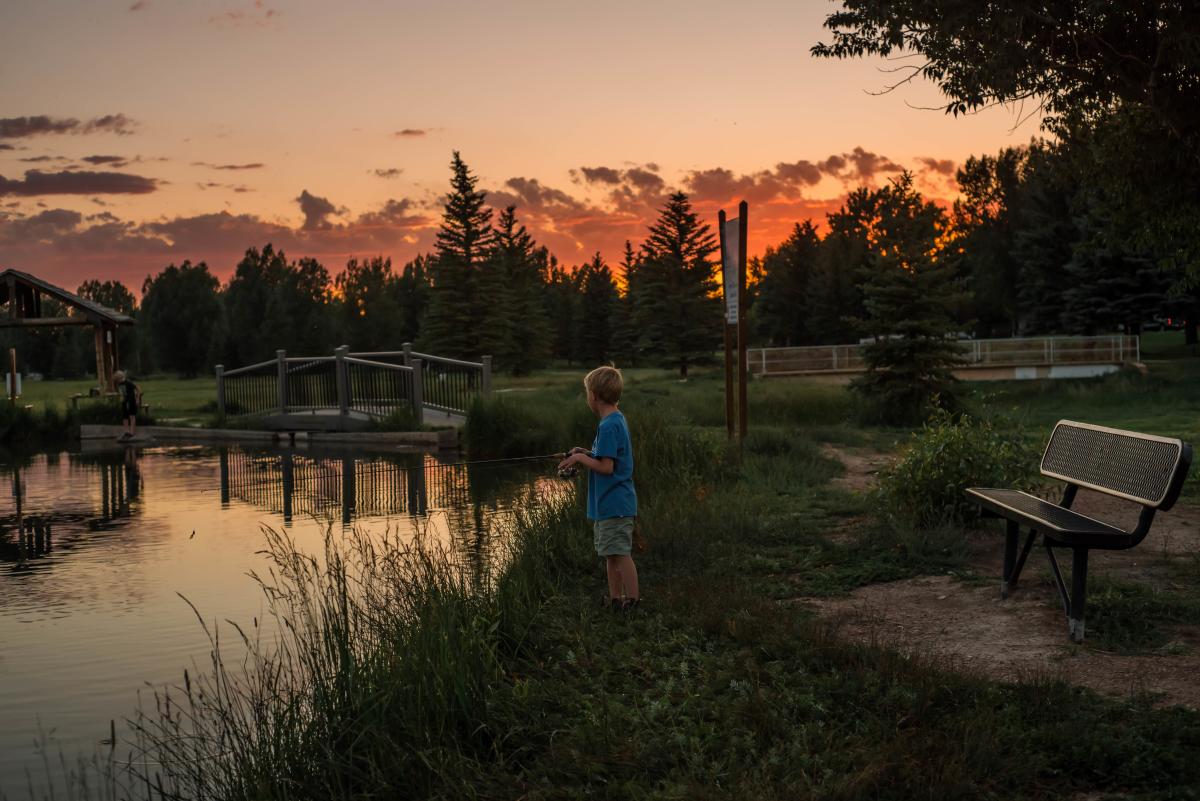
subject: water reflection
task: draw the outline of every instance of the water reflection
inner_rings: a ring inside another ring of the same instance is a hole
[[[532,506],[569,486],[550,475],[549,465],[477,465],[454,463],[426,454],[367,454],[329,449],[258,449],[195,447],[136,447],[107,443],[73,452],[39,454],[18,458],[0,453],[0,722],[0,794],[24,785],[25,769],[42,770],[30,746],[41,731],[54,731],[52,747],[89,753],[108,732],[108,721],[131,713],[138,687],[176,682],[182,669],[208,656],[208,643],[185,596],[209,622],[263,617],[263,593],[246,574],[266,568],[260,525],[286,529],[298,549],[319,555],[329,528],[338,537],[350,525],[370,534],[388,529],[400,540],[420,533],[434,538],[475,577],[487,574],[515,510]]]

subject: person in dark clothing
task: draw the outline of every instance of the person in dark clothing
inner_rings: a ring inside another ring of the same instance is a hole
[[[141,404],[142,393],[139,387],[126,377],[124,371],[116,371],[113,375],[120,401],[122,416],[122,423],[124,431],[120,439],[127,440],[136,436],[137,414]]]

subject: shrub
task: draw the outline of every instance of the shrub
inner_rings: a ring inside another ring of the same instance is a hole
[[[974,486],[1013,487],[1027,488],[1033,484],[1037,453],[1019,431],[1014,434],[1001,433],[990,422],[964,415],[957,418],[939,409],[912,438],[910,445],[899,458],[881,471],[874,495],[885,515],[892,522],[911,527],[927,527],[945,523],[967,523],[978,516],[978,508],[966,500],[964,489]]]

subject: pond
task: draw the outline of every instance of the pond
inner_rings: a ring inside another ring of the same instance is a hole
[[[124,447],[106,443],[75,451],[0,458],[0,796],[19,797],[61,772],[60,753],[73,765],[77,756],[89,756],[137,706],[138,692],[180,681],[184,669],[204,669],[211,648],[190,602],[205,620],[246,622],[264,613],[263,593],[248,573],[267,569],[262,525],[287,531],[299,550],[320,554],[327,530],[341,537],[351,530],[411,537],[420,530],[469,563],[487,564],[515,509],[541,502],[565,489],[548,462],[462,464],[424,454],[369,454],[346,450],[258,450],[235,447]]]

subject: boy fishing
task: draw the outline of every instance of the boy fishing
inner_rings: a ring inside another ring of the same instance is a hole
[[[605,559],[609,592],[606,603],[615,611],[631,611],[639,605],[640,599],[637,571],[631,553],[637,510],[637,502],[633,479],[633,455],[629,430],[625,417],[617,407],[623,387],[622,373],[614,367],[604,366],[591,371],[584,380],[588,406],[600,419],[592,448],[574,447],[559,464],[559,470],[567,470],[577,464],[589,470],[587,515],[594,525],[594,542],[597,554]]]

